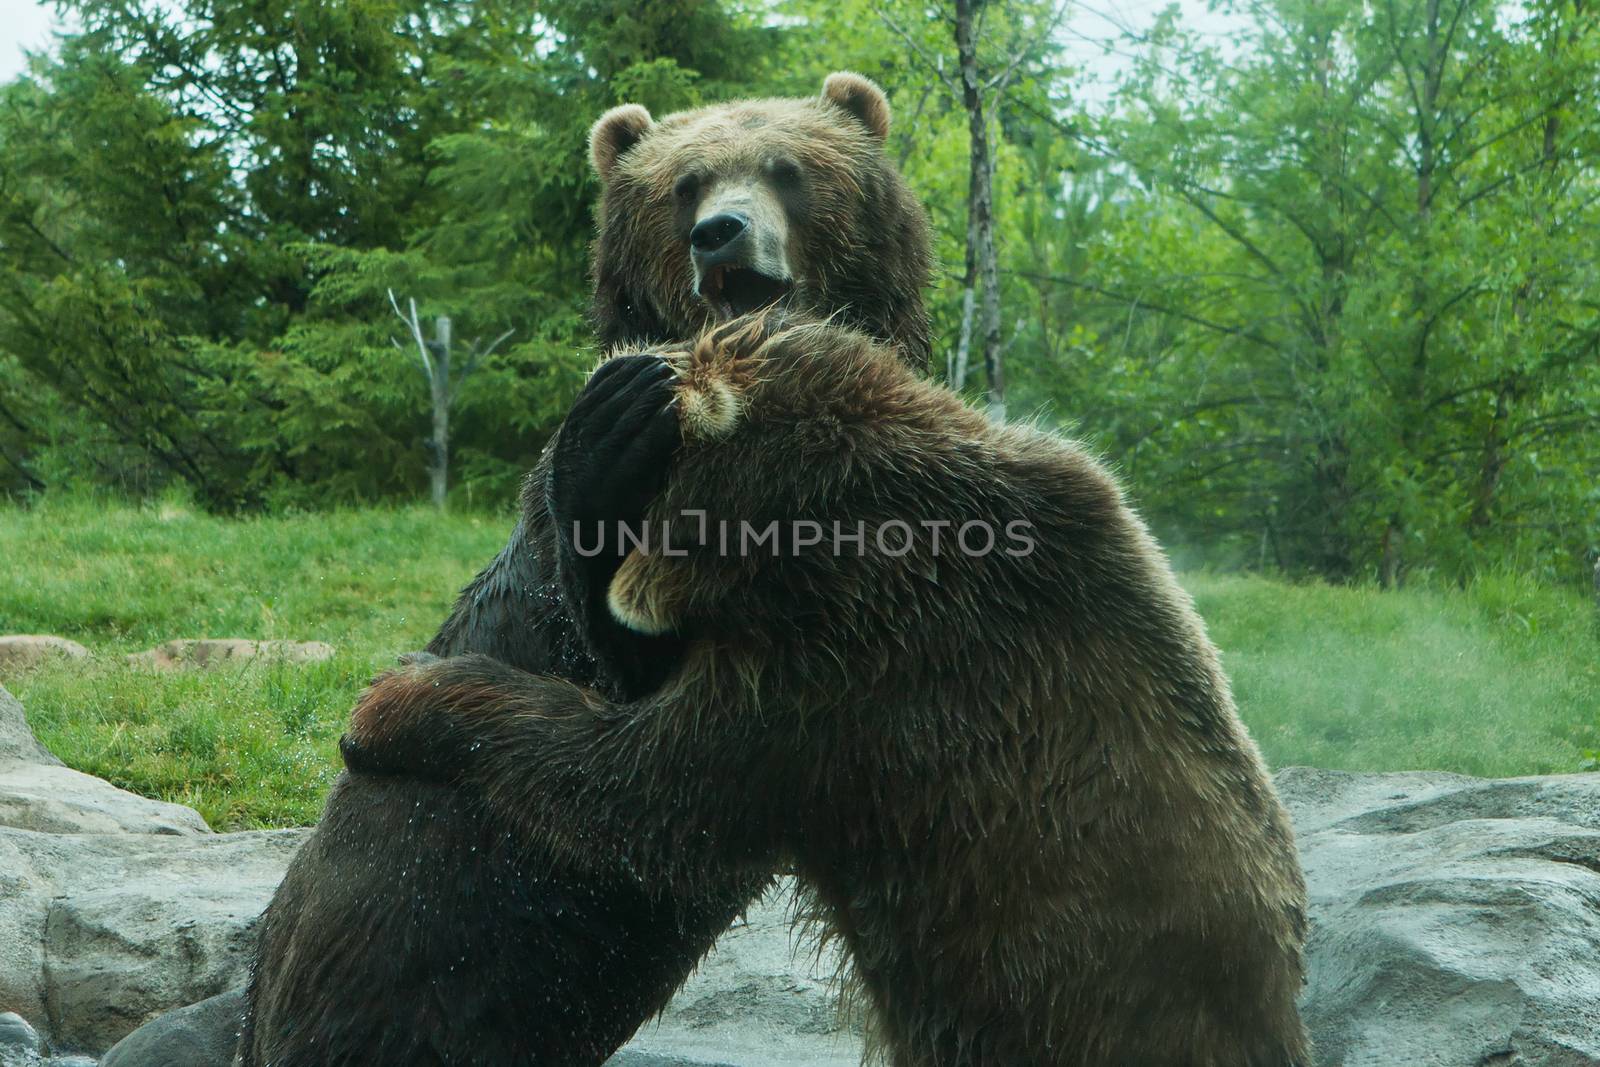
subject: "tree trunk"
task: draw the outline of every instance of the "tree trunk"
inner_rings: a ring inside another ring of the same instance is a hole
[[[434,367],[431,383],[432,417],[433,435],[430,443],[432,500],[436,508],[445,510],[448,487],[449,435],[449,414],[452,370],[451,363],[452,321],[447,315],[436,318],[436,337],[431,345]]]
[[[1392,516],[1384,532],[1382,543],[1380,581],[1384,588],[1393,589],[1398,587],[1401,562],[1399,541],[1405,536],[1400,517]]]
[[[1001,345],[1001,323],[997,258],[994,237],[993,170],[984,87],[979,75],[975,13],[983,0],[956,0],[955,38],[960,69],[962,102],[968,116],[969,142],[968,242],[970,262],[975,264],[979,291],[977,325],[988,385],[989,410],[992,418],[1005,418],[1005,384]]]
[[[958,341],[953,367],[948,375],[952,389],[958,392],[964,390],[969,366],[975,306],[975,293],[970,272],[963,288],[962,312],[959,330]]]
[[[1423,61],[1421,96],[1416,102],[1416,211],[1419,264],[1412,285],[1413,314],[1418,323],[1413,341],[1408,387],[1400,402],[1404,416],[1400,433],[1401,461],[1412,474],[1420,473],[1421,462],[1419,458],[1428,399],[1431,326],[1429,310],[1434,301],[1431,255],[1431,221],[1436,174],[1439,166],[1436,132],[1440,119],[1438,103],[1445,64],[1450,60],[1442,40],[1440,0],[1426,0],[1425,53]],[[1407,530],[1403,516],[1396,510],[1385,532],[1381,572],[1382,585],[1387,588],[1397,588],[1404,565],[1403,544]]]
[[[1477,482],[1467,522],[1468,528],[1475,537],[1482,534],[1490,525],[1493,514],[1494,499],[1505,465],[1504,453],[1506,429],[1516,388],[1510,379],[1501,383],[1495,394],[1495,408],[1486,430],[1481,451]]]
[[[1345,194],[1350,179],[1343,144],[1347,131],[1337,117],[1330,73],[1337,63],[1332,32],[1313,39],[1309,70],[1322,102],[1324,117],[1319,128],[1324,165],[1318,176],[1321,196],[1333,225],[1314,246],[1321,272],[1320,314],[1313,324],[1312,366],[1317,382],[1329,382],[1343,345],[1343,314],[1351,266],[1351,244],[1346,223]],[[1345,421],[1327,407],[1326,390],[1318,387],[1306,401],[1311,411],[1300,417],[1315,441],[1312,483],[1316,490],[1317,568],[1327,578],[1340,581],[1350,576],[1354,554],[1350,533],[1349,449]]]

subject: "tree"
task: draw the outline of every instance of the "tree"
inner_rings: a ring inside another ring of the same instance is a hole
[[[991,145],[993,123],[1008,89],[1027,64],[1037,67],[1046,62],[1054,47],[1052,37],[1066,9],[1064,2],[1042,12],[1027,5],[997,3],[993,0],[954,0],[952,8],[938,14],[950,27],[956,55],[953,72],[948,72],[942,56],[936,55],[898,21],[888,5],[879,5],[879,17],[922,59],[929,73],[937,77],[966,115],[968,150],[965,259],[959,340],[950,374],[951,385],[958,390],[966,385],[973,334],[976,327],[987,381],[988,405],[991,416],[1004,419],[1006,412],[999,264],[995,238],[996,220],[994,191],[995,155]],[[990,8],[1000,8],[988,25],[1006,27],[991,41],[985,41],[984,26]]]
[[[434,340],[425,339],[414,298],[408,301],[408,310],[403,313],[392,291],[388,290],[389,302],[395,314],[407,327],[410,338],[416,345],[419,360],[429,385],[432,416],[432,434],[429,444],[432,499],[436,508],[445,509],[448,488],[450,409],[461,382],[470,376],[481,358],[490,354],[514,332],[507,330],[484,347],[473,341],[466,344],[468,358],[458,366],[453,359],[454,342],[451,317],[443,315],[435,317]],[[394,346],[404,352],[405,346],[395,339]]]
[[[1122,91],[1122,112],[1095,125],[1087,139],[1112,165],[1126,167],[1145,188],[1118,213],[1088,276],[1073,280],[1119,305],[1129,324],[1159,316],[1179,358],[1144,364],[1147,431],[1130,410],[1116,446],[1161,456],[1165,519],[1209,540],[1250,539],[1288,567],[1401,581],[1409,568],[1436,567],[1458,574],[1494,558],[1569,569],[1596,538],[1595,527],[1572,521],[1592,486],[1597,454],[1581,428],[1596,404],[1594,264],[1579,235],[1595,223],[1597,28],[1581,7],[1553,3],[1510,18],[1491,0],[1388,0],[1370,19],[1360,3],[1282,3],[1252,7],[1253,45],[1229,60],[1165,21],[1152,33],[1146,59]]]
[[[73,0],[68,7],[82,28],[2,95],[0,139],[0,410],[22,412],[46,395],[66,406],[59,416],[0,418],[0,484],[38,487],[45,474],[142,488],[181,479],[214,508],[364,499],[414,492],[412,456],[429,420],[389,346],[385,289],[412,293],[421,307],[457,308],[456,332],[485,337],[514,328],[518,343],[486,356],[455,398],[458,480],[506,500],[593,360],[584,318],[593,183],[584,157],[587,125],[621,93],[662,111],[733,93],[762,70],[782,35],[755,15],[715,0],[682,0],[635,9],[583,0],[529,7],[489,0],[466,5],[426,0],[379,6],[359,0],[128,5],[107,0]],[[85,444],[73,463],[55,460],[64,448],[68,421]]]

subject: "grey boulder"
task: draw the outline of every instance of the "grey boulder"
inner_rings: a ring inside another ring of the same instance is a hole
[[[1310,888],[1309,978],[1301,1008],[1317,1045],[1318,1067],[1600,1067],[1600,774],[1482,781],[1448,774],[1357,774],[1290,768],[1276,782],[1293,818]],[[54,1053],[99,1052],[146,1023],[108,1054],[104,1067],[226,1067],[257,920],[306,830],[212,834],[192,811],[142,800],[59,766],[33,742],[19,705],[0,689],[0,1004],[40,1029]],[[795,942],[786,893],[778,892],[728,931],[658,1021],[645,1025],[609,1067],[853,1067],[861,1056],[859,1031],[844,1021],[831,980],[838,959]],[[0,1055],[31,1067],[40,1054],[38,1037],[17,1016],[0,1016]]]
[[[67,1052],[99,1053],[145,1021],[177,1005],[190,1004],[243,983],[252,949],[254,926],[306,830],[214,834],[194,810],[137,796],[61,765],[34,740],[19,702],[0,688],[0,1005],[42,1032],[58,1057]],[[0,1042],[13,1032],[0,1015]]]
[[[161,834],[57,834],[0,828],[0,999],[46,1033],[54,1050],[99,1053],[147,1020],[178,1005],[190,1004],[244,983],[257,921],[305,831],[266,831],[185,836]]]
[[[163,1014],[132,1033],[112,1047],[101,1060],[99,1067],[226,1067],[232,1061],[245,1003],[244,989],[237,988],[191,1005]]]
[[[77,642],[54,635],[2,635],[0,639],[0,675],[15,674],[35,667],[51,659],[71,659],[75,660],[87,658],[88,650]]]
[[[60,761],[37,741],[28,723],[24,708],[20,701],[0,685],[0,762],[19,761],[60,765]]]
[[[838,953],[831,951],[818,954],[813,945],[796,936],[790,919],[791,883],[786,879],[766,899],[751,907],[746,917],[719,938],[713,951],[671,1001],[659,1020],[645,1024],[625,1048],[609,1061],[608,1067],[720,1067],[857,1067],[861,1060],[860,1030],[847,1024],[837,996]]]
[[[161,670],[175,670],[187,668],[212,669],[227,666],[240,666],[255,662],[294,665],[321,662],[333,658],[334,648],[325,642],[299,642],[280,640],[257,640],[237,638],[175,639],[145,651],[128,655],[126,660],[130,666]]]
[[[0,826],[56,834],[101,834],[120,833],[192,836],[212,833],[199,813],[185,806],[148,799],[113,786],[103,780],[59,765],[27,762],[0,762]]]
[[[1593,1067],[1600,1064],[1600,774],[1485,780],[1438,773],[1354,774],[1295,768],[1278,775],[1278,787],[1294,818],[1311,897],[1310,975],[1301,1007],[1323,1067]]]
[[[52,1051],[97,1053],[160,1012],[241,985],[247,971],[257,921],[305,831],[275,831],[217,835],[193,809],[146,799],[63,766],[33,738],[20,702],[0,688],[0,1005],[43,1032]],[[40,1051],[17,1052],[17,1032],[0,1016],[0,1054],[17,1059]]]
[[[0,1013],[0,1067],[34,1067],[39,1061],[41,1042],[38,1034],[28,1022],[14,1012]]]

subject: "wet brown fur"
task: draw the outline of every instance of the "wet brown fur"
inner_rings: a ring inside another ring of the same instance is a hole
[[[769,880],[771,868],[711,871],[693,887],[643,882],[625,861],[574,864],[513,837],[512,826],[484,813],[470,793],[400,775],[344,774],[331,792],[321,824],[297,856],[264,918],[240,1046],[242,1067],[414,1067],[490,1063],[597,1065],[665,1002],[728,923]],[[682,346],[708,325],[700,305],[688,298],[687,232],[681,222],[657,219],[667,159],[647,166],[647,155],[671,146],[670,159],[733,168],[756,166],[775,148],[816,151],[804,201],[824,223],[852,227],[858,248],[842,253],[848,234],[822,234],[796,215],[801,287],[793,302],[872,332],[918,362],[926,356],[929,335],[921,295],[928,269],[926,216],[881,153],[889,112],[880,92],[856,75],[835,75],[817,100],[747,102],[666,118],[653,133],[649,114],[637,106],[616,109],[597,122],[592,148],[596,168],[611,177],[620,158],[630,162],[604,199],[595,249],[595,328],[608,348],[623,338]],[[467,587],[427,650],[442,657],[470,653],[617,694],[619,686],[589,656],[581,612],[564,601],[544,492],[548,453],[525,483],[521,517],[505,549]],[[618,296],[639,293],[640,305],[623,315]],[[876,255],[893,256],[893,270],[875,262]],[[697,157],[689,137],[707,138]]]
[[[599,212],[592,315],[600,341],[607,349],[685,342],[713,324],[707,307],[694,296],[693,275],[687,255],[663,255],[661,250],[686,247],[692,220],[674,200],[677,181],[691,172],[711,179],[760,174],[765,163],[780,157],[798,161],[803,179],[789,208],[798,236],[791,249],[799,286],[789,306],[832,315],[883,342],[897,345],[914,365],[924,365],[932,347],[922,293],[930,271],[930,237],[925,213],[883,151],[882,136],[843,104],[826,97],[746,101],[670,115],[641,130],[638,106],[615,109],[597,123],[593,141],[611,145],[614,125],[621,121],[626,149],[609,161],[597,151],[596,168],[610,167]],[[862,78],[835,74],[827,85],[843,101],[871,100],[866,113],[887,130],[887,106],[878,90],[861,97]]]
[[[656,695],[628,704],[608,703],[595,693],[468,656],[381,679],[359,702],[350,735],[360,748],[463,784],[527,837],[572,864],[622,862],[684,891],[730,872],[793,862],[823,922],[846,946],[882,1047],[895,1067],[1054,1065],[1154,1067],[1286,1067],[1310,1063],[1294,1000],[1302,983],[1305,892],[1286,815],[1236,714],[1213,647],[1163,556],[1102,466],[1073,443],[1027,426],[995,423],[909,371],[893,351],[856,332],[773,313],[712,329],[678,360],[684,413],[695,394],[720,389],[738,400],[732,420],[682,421],[687,443],[655,511],[658,520],[704,509],[713,535],[685,556],[634,553],[612,583],[612,602],[625,620],[687,635],[690,647],[680,672]],[[717,521],[838,520],[846,531],[900,519],[920,533],[908,556],[817,547],[779,556],[718,551]],[[1031,554],[934,554],[924,522],[1030,523]]]

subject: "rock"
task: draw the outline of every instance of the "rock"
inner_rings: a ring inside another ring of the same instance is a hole
[[[22,1017],[13,1012],[0,1013],[0,1067],[32,1067],[37,1064],[41,1045],[39,1035]]]
[[[15,674],[37,666],[51,658],[84,659],[90,654],[84,646],[72,640],[52,635],[0,635],[0,675]]]
[[[676,1056],[637,1051],[632,1049],[623,1049],[607,1060],[604,1067],[736,1067],[724,1061],[713,1062],[700,1059],[687,1059]]]
[[[180,639],[125,657],[130,665],[163,670],[236,666],[255,661],[298,665],[326,661],[334,655],[333,646],[323,642],[261,641],[245,639]]]
[[[180,835],[150,833],[60,834],[0,828],[0,1000],[46,1032],[53,1050],[99,1053],[160,1012],[207,998],[244,983],[257,920],[306,830]]]
[[[232,1062],[245,1003],[244,988],[235,988],[201,1002],[160,1015],[113,1046],[100,1061],[99,1067],[225,1067]]]
[[[861,1061],[861,1036],[844,1023],[832,977],[839,970],[836,951],[821,954],[793,933],[790,920],[791,884],[786,880],[721,937],[706,960],[673,999],[659,1021],[646,1024],[628,1045],[608,1062],[608,1067],[765,1067],[774,1063],[792,1067],[858,1067]]]
[[[60,761],[36,740],[28,724],[23,706],[13,695],[0,686],[0,763],[15,761],[60,765]]]
[[[1278,775],[1278,786],[1294,819],[1311,893],[1310,976],[1302,1008],[1316,1044],[1318,1067],[1600,1067],[1600,774],[1488,781],[1444,774],[1349,774],[1293,768]],[[673,1000],[659,1025],[645,1027],[625,1052],[659,1059],[613,1060],[614,1067],[663,1064],[855,1064],[860,1044],[838,1026],[831,997],[815,971],[789,959],[782,909],[768,905],[752,910],[749,927],[725,934],[710,960]]]
[[[48,1031],[54,1047],[99,1051],[151,1013],[216,992],[240,981],[248,961],[249,931],[276,886],[301,833],[216,836],[194,810],[137,796],[62,765],[33,739],[20,703],[0,688],[0,1002]]]
[[[1312,930],[1308,947],[1310,976],[1301,1007],[1324,1067],[1480,1067],[1497,1064],[1537,1067],[1600,1066],[1600,774],[1485,780],[1435,773],[1367,775],[1294,768],[1279,774],[1278,787],[1294,818],[1310,889]]]
[[[837,1000],[827,978],[838,967],[836,954],[796,953],[788,917],[788,892],[779,892],[751,908],[747,921],[734,925],[656,1023],[647,1024],[631,1042],[608,1061],[606,1067],[758,1067],[779,1063],[792,1067],[859,1067],[860,1037],[841,1025]],[[99,1067],[228,1067],[227,1058],[213,1058],[236,1029],[244,990],[238,989],[198,1004],[162,1015],[132,1033],[108,1053]]]
[[[0,826],[51,833],[76,834],[125,833],[191,835],[213,832],[196,810],[184,806],[149,799],[113,786],[103,780],[62,766],[19,762],[0,763]]]
[[[1311,888],[1310,976],[1302,1008],[1318,1046],[1318,1067],[1600,1067],[1600,774],[1485,781],[1438,773],[1373,775],[1289,769],[1277,781],[1295,820]],[[62,836],[0,829],[0,1004],[15,1007],[64,1047],[95,1051],[156,1011],[242,984],[250,929],[301,834]],[[644,1027],[607,1067],[855,1067],[861,1050],[859,1034],[843,1023],[829,979],[836,964],[792,940],[785,895],[753,906],[747,920],[729,931],[659,1020]],[[197,1067],[226,1042],[237,1017],[225,996],[162,1017],[126,1041],[104,1067]],[[38,976],[31,987],[11,977],[19,972]]]

